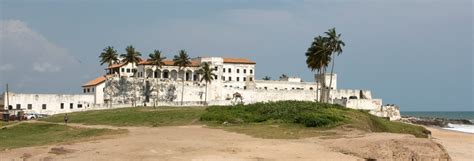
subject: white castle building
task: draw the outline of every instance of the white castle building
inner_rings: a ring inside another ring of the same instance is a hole
[[[5,93],[0,96],[0,107],[6,107],[4,109],[33,111],[39,113],[53,114],[96,109],[127,107],[136,105],[147,106],[172,106],[181,105],[181,99],[184,105],[192,106],[203,105],[206,95],[206,90],[205,82],[201,82],[201,76],[198,71],[203,62],[208,62],[215,71],[216,76],[207,87],[207,103],[211,105],[230,105],[238,103],[248,104],[258,102],[288,100],[319,101],[319,96],[326,91],[331,89],[328,101],[332,103],[336,103],[349,108],[369,110],[373,114],[378,116],[387,117],[393,120],[400,117],[398,107],[393,105],[382,105],[382,99],[373,99],[370,90],[346,89],[337,89],[337,74],[315,75],[315,82],[304,82],[298,77],[288,77],[277,80],[255,80],[256,63],[248,59],[242,58],[198,57],[192,59],[190,66],[180,70],[171,60],[165,60],[163,66],[159,67],[146,60],[138,63],[127,63],[113,64],[106,69],[106,73],[84,84],[82,94],[69,95],[59,94],[35,94]],[[331,87],[328,86],[332,77]],[[184,91],[181,90],[184,82]],[[322,90],[321,87],[329,87]]]

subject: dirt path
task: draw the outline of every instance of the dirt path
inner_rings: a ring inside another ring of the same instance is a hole
[[[32,160],[101,160],[240,160],[349,160],[357,160],[358,158],[353,156],[340,153],[318,144],[296,140],[284,140],[262,139],[254,138],[245,135],[227,132],[222,130],[205,128],[201,126],[181,126],[177,127],[163,127],[155,128],[139,127],[127,128],[130,132],[127,136],[111,139],[92,141],[73,144],[22,148],[3,152],[0,152],[2,160],[21,159],[22,155]],[[50,153],[52,148],[57,148],[62,146],[65,153],[59,155]],[[98,127],[100,126],[76,125],[70,124],[71,126],[90,127]]]
[[[118,127],[99,125],[68,124],[69,126],[93,128],[128,129],[129,133],[115,138],[82,142],[78,143],[22,148],[0,152],[0,160],[7,160],[27,158],[29,160],[124,160],[212,160],[230,160],[234,161],[255,160],[363,160],[367,158],[375,158],[384,160],[406,160],[414,158],[446,158],[447,156],[437,144],[428,139],[421,139],[408,135],[381,133],[373,133],[362,135],[355,135],[348,138],[330,139],[311,138],[294,140],[274,139],[261,139],[217,129],[212,129],[197,125],[193,126],[153,127]]]

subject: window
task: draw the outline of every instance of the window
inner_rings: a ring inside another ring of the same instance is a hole
[[[239,77],[236,77],[236,81],[239,81]]]
[[[245,74],[246,73],[246,69],[243,69],[243,73]]]
[[[86,93],[86,88],[82,89],[84,90],[84,93]]]
[[[218,78],[217,74],[216,76],[215,74],[214,79],[217,80]]]
[[[243,86],[244,90],[246,90],[248,88],[245,86]]]
[[[223,73],[227,72],[226,71],[224,67],[223,69]]]
[[[127,69],[127,73],[130,73],[130,69],[128,67]]]
[[[92,92],[94,92],[94,88],[92,88]]]
[[[243,77],[243,81],[245,82],[246,81],[246,77]]]
[[[77,108],[82,108],[82,104],[77,104]]]
[[[124,73],[125,71],[125,69],[123,68],[121,68],[121,72]]]
[[[250,76],[249,81],[253,81],[252,76],[251,78]]]
[[[228,68],[228,72],[231,73],[231,68]]]
[[[310,87],[310,90],[313,90],[313,87]]]
[[[216,65],[215,70],[216,71],[218,71],[218,67]]]
[[[87,93],[90,93],[90,88],[87,88]]]
[[[21,104],[16,104],[16,109],[19,110],[21,109]]]
[[[221,77],[222,81],[225,81],[225,77],[223,76]]]
[[[70,103],[70,109],[73,109],[73,103]]]
[[[64,103],[61,103],[60,105],[60,109],[64,109]]]
[[[267,87],[264,87],[265,90],[267,90]]]
[[[42,104],[42,108],[44,111],[47,107],[46,104]]]
[[[238,74],[240,71],[239,69],[236,70]]]
[[[253,70],[251,68],[250,70],[250,74],[253,74]]]
[[[27,106],[28,110],[31,110],[32,108],[32,104],[28,104]]]
[[[228,80],[231,81],[232,81],[231,77],[230,76]]]

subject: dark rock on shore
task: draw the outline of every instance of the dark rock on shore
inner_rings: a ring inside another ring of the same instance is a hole
[[[428,126],[448,127],[449,127],[448,124],[456,124],[473,125],[473,123],[466,119],[451,119],[439,118],[421,117],[403,116],[402,119],[402,121],[414,124],[418,124]]]

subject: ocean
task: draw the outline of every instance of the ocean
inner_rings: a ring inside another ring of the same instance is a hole
[[[425,117],[439,118],[454,119],[466,119],[473,123],[474,123],[474,111],[438,111],[434,112],[418,111],[411,111],[403,112],[402,110],[401,115],[404,116]],[[449,128],[442,128],[444,129],[469,133],[473,133],[474,135],[474,125],[466,125],[452,124],[448,124]]]

